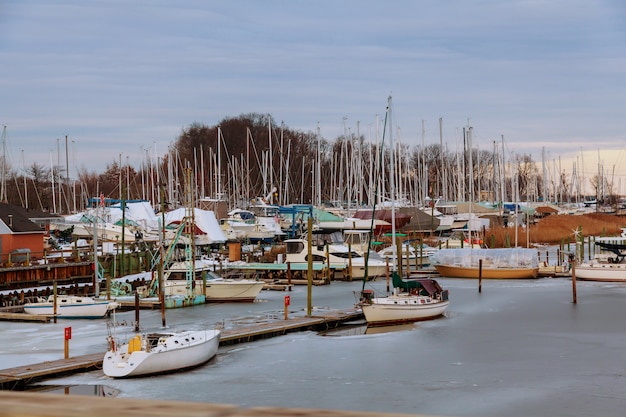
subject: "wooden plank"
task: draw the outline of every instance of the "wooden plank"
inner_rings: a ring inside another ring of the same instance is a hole
[[[118,415],[126,417],[168,417],[184,415],[190,417],[316,417],[322,415],[326,417],[408,417],[408,414],[386,413],[374,413],[370,412],[312,409],[302,409],[275,407],[262,407],[242,408],[232,405],[195,402],[187,402],[122,398],[104,398],[87,396],[50,394],[25,392],[3,391],[0,394],[0,417],[56,417],[60,416],[69,417],[109,417],[113,415]]]
[[[39,315],[35,315],[22,313],[0,312],[0,320],[7,321],[16,321],[39,322],[49,322],[52,318],[49,316]]]

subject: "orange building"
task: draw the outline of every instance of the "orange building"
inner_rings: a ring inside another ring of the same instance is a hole
[[[46,232],[45,228],[30,220],[36,214],[19,206],[8,204],[0,204],[0,259],[3,263],[9,260],[10,253],[13,262],[19,259],[21,263],[26,256],[33,257],[42,257],[44,246],[44,236]]]

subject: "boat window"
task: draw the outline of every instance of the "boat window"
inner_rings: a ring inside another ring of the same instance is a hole
[[[332,255],[339,258],[345,259],[349,259],[351,255],[352,259],[357,258],[361,258],[363,257],[356,252],[352,251],[353,252],[333,252]]]
[[[309,256],[313,256],[312,257],[313,262],[325,262],[326,260],[327,259],[323,256],[315,254],[311,255],[306,255],[305,257],[305,261],[307,261],[309,260]]]
[[[301,252],[304,248],[304,243],[298,241],[296,242],[287,242],[286,245],[286,253],[289,254],[297,254]]]
[[[184,280],[186,279],[185,272],[172,271],[169,276],[168,279],[169,280]]]

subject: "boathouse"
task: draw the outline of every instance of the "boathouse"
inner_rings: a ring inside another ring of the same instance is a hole
[[[0,203],[0,261],[5,265],[9,262],[11,257],[11,263],[20,262],[25,262],[30,256],[30,254],[42,254],[44,247],[44,236],[47,230],[30,220],[31,215],[28,210],[16,205]]]

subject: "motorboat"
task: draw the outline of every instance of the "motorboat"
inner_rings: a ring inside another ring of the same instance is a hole
[[[174,372],[199,366],[207,362],[217,354],[221,332],[220,330],[194,330],[196,331],[158,332],[134,335],[126,344],[118,345],[114,336],[108,337],[109,347],[103,358],[103,371],[105,375],[115,378],[124,378]]]
[[[204,260],[198,259],[193,266],[195,277],[192,283],[192,290],[194,294],[201,295],[203,286],[206,285],[204,293],[206,302],[253,302],[264,287],[265,282],[259,280],[239,278],[231,278],[223,276],[213,270],[213,264]],[[170,267],[166,269],[164,276],[164,291],[166,296],[186,295],[189,291],[189,284],[187,280],[187,271],[189,267],[188,262],[174,262]]]
[[[314,263],[321,263],[327,266],[331,269],[343,271],[353,279],[362,279],[367,275],[368,278],[372,278],[385,275],[387,270],[387,263],[373,252],[370,252],[366,262],[366,257],[358,252],[349,248],[343,241],[341,237],[341,232],[316,234],[315,232],[312,236],[311,254],[308,253],[308,238],[304,236],[300,238],[286,239],[284,242],[286,246],[286,262],[293,264],[307,264],[310,255]]]
[[[430,265],[430,256],[439,250],[437,249],[422,243],[421,246],[416,247],[411,245],[410,242],[404,242],[401,246],[401,252],[400,257],[405,265],[413,266],[417,265],[420,267],[424,267]],[[397,246],[392,245],[384,248],[378,251],[378,255],[385,259],[389,259],[390,262],[398,263],[397,258]]]
[[[36,302],[25,303],[23,307],[26,314],[36,315],[55,316],[59,318],[86,318],[91,319],[104,317],[109,312],[120,306],[117,302],[110,300],[99,300],[88,296],[60,295],[56,295],[56,313],[55,310],[55,296],[51,295],[47,298],[40,297]]]
[[[391,295],[379,297],[374,294],[373,290],[366,289],[360,292],[360,300],[358,304],[362,310],[368,325],[375,326],[397,324],[434,319],[443,315],[449,305],[449,295],[448,290],[443,290],[435,279],[421,278],[403,280],[395,271],[392,276],[394,291]]]

